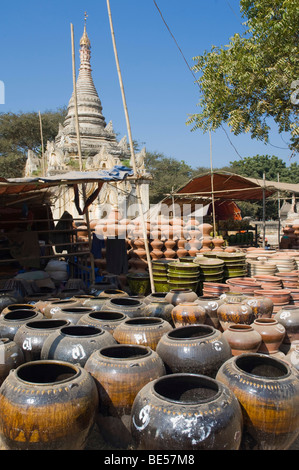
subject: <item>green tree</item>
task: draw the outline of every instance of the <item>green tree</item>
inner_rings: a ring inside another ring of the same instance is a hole
[[[201,91],[200,113],[191,115],[187,123],[193,125],[193,130],[200,129],[204,131],[215,130],[226,123],[234,134],[250,133],[251,137],[268,143],[270,126],[269,121],[274,120],[278,127],[279,133],[286,132],[290,134],[289,148],[295,153],[299,150],[298,101],[297,97],[299,86],[295,83],[299,78],[298,40],[299,7],[298,0],[240,0],[240,8],[246,29],[243,35],[234,34],[227,46],[213,46],[210,52],[205,51],[203,55],[193,58],[197,62],[194,71],[201,73],[198,83]]]
[[[0,172],[1,176],[6,178],[13,177],[22,177],[28,149],[34,151],[37,155],[41,155],[41,139],[39,115],[37,112],[21,113],[17,114],[8,112],[10,113],[0,113]],[[58,132],[58,127],[60,122],[62,123],[66,115],[66,108],[61,108],[55,111],[46,111],[41,114],[44,146],[48,140],[54,139]]]

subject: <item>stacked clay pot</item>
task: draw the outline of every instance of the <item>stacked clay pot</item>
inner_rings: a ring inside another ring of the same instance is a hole
[[[20,365],[7,376],[0,389],[0,436],[2,449],[9,450],[83,450],[94,423],[98,404],[98,394],[94,380],[84,369],[77,365],[59,361],[33,361]]]
[[[131,411],[134,400],[138,392],[149,382],[165,374],[165,368],[162,360],[156,352],[145,346],[138,345],[116,344],[118,345],[103,348],[94,352],[87,361],[84,369],[91,374],[97,386],[99,397],[99,407],[96,421],[105,440],[117,447],[126,448],[132,443],[130,424]]]
[[[176,374],[166,375],[148,383],[137,394],[132,407],[131,418],[131,425],[134,445],[137,450],[189,451],[200,450],[238,450],[240,445],[242,433],[242,412],[238,401],[231,392],[228,387],[209,377],[201,375],[180,373]]]
[[[298,436],[299,432],[299,378],[286,362],[269,355],[254,353],[248,353],[232,357],[220,367],[215,379],[225,384],[239,400],[243,414],[244,425],[241,446],[241,450],[287,450]]]

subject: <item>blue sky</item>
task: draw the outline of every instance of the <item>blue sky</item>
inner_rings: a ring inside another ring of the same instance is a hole
[[[93,79],[103,106],[103,112],[107,123],[112,120],[114,128],[120,138],[127,134],[126,124],[113,49],[106,0],[26,0],[28,1],[12,0],[1,4],[0,31],[1,44],[0,53],[0,79],[5,85],[5,104],[0,104],[0,112],[17,112],[54,110],[68,104],[72,91],[72,68],[70,23],[74,25],[77,71],[79,66],[79,42],[84,28],[84,11],[88,12],[87,29],[92,46],[91,58]],[[192,75],[164,24],[153,0],[110,0],[116,41],[126,96],[133,138],[150,151],[162,153],[166,156],[185,161],[193,167],[210,165],[210,136],[199,131],[191,132],[191,127],[186,125],[188,115],[198,112],[199,90]],[[201,54],[213,45],[226,45],[234,33],[244,31],[238,0],[155,0],[190,66],[194,65],[193,57]],[[270,137],[271,145],[266,145],[245,135],[237,137],[229,133],[230,142],[222,129],[212,133],[212,151],[214,168],[221,167],[238,158],[261,154],[276,155],[290,165],[290,153],[274,125]]]

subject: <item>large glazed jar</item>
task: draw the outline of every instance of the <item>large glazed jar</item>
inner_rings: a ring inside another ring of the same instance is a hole
[[[258,352],[263,353],[272,354],[277,353],[286,333],[285,327],[283,325],[273,318],[258,318],[252,323],[252,327],[261,335],[262,339]]]
[[[247,296],[247,298],[245,301],[251,308],[253,312],[255,319],[262,318],[271,318],[273,311],[274,305],[272,300],[268,297],[260,295],[256,296],[252,295],[254,296]]]
[[[220,327],[220,323],[217,315],[217,311],[220,306],[224,303],[224,298],[223,300],[220,296],[218,297],[212,296],[208,296],[204,295],[206,296],[199,296],[196,302],[201,306],[205,308],[206,313],[206,317],[205,324],[209,325],[217,329],[221,328]]]
[[[119,289],[105,289],[97,296],[100,297],[107,297],[111,299],[112,298],[125,297],[129,294],[124,291]]]
[[[1,315],[3,315],[9,312],[11,312],[17,310],[38,310],[35,305],[29,304],[19,303],[21,304],[16,303],[18,304],[11,304],[6,307],[2,310]]]
[[[81,305],[79,301],[70,300],[66,299],[62,299],[58,300],[54,300],[48,303],[48,304],[45,308],[43,314],[44,312],[45,317],[50,318],[52,318],[54,314],[55,313],[63,308],[80,306]]]
[[[167,373],[195,373],[215,377],[220,366],[232,355],[230,346],[220,331],[208,325],[190,325],[184,327],[176,328],[162,336],[157,346],[156,351],[162,359],[165,365]]]
[[[63,327],[49,335],[43,345],[41,352],[41,359],[58,360],[65,361],[78,364],[83,367],[89,357],[94,351],[103,347],[116,344],[116,341],[108,331],[93,326],[81,325],[69,325]]]
[[[8,305],[13,304],[24,301],[24,299],[16,290],[8,289],[4,289],[0,290],[0,312],[2,312],[4,308],[6,308]]]
[[[26,362],[28,362],[41,359],[41,351],[44,343],[48,336],[58,329],[69,324],[69,322],[65,320],[45,319],[39,320],[32,320],[27,322],[20,327],[16,333],[14,340],[18,346],[22,349],[24,356]]]
[[[19,365],[23,364],[25,361],[23,353],[21,349],[15,342],[8,338],[1,338],[0,341],[0,385],[1,385],[12,369],[16,369]]]
[[[237,398],[241,406],[244,421],[243,436],[240,449],[249,450],[287,450],[299,435],[299,382],[298,378],[286,362],[266,354],[248,353],[231,358],[222,365],[217,374],[216,379],[228,386]]]
[[[113,298],[107,301],[104,305],[103,309],[108,310],[119,311],[124,314],[131,318],[135,317],[144,316],[145,314],[145,309],[146,305],[141,301],[137,299],[129,297],[120,297],[118,298]]]
[[[284,338],[283,343],[290,344],[294,341],[299,340],[299,307],[294,305],[287,305],[280,310],[274,315],[274,319],[276,320],[284,326],[286,330],[286,333]]]
[[[128,318],[124,313],[118,312],[101,310],[99,311],[93,311],[82,316],[77,323],[77,325],[86,325],[93,326],[107,330],[111,335],[118,325],[125,321]]]
[[[254,329],[251,325],[239,324],[231,324],[223,333],[223,335],[226,339],[230,345],[233,357],[234,356],[245,353],[252,352],[254,353],[257,352],[262,342],[262,338],[259,332]]]
[[[174,306],[178,305],[179,303],[186,302],[193,302],[197,300],[198,298],[197,294],[191,289],[185,288],[181,288],[176,289],[171,289],[167,295],[165,296],[165,300],[170,303]]]
[[[204,324],[206,319],[206,311],[204,307],[200,305],[196,302],[184,302],[179,304],[172,308],[172,312],[171,312],[173,323],[176,328],[178,327],[190,325],[195,324]]]
[[[156,352],[147,347],[139,345],[118,345],[100,349],[94,352],[90,357],[86,363],[85,368],[91,375],[94,379],[97,385],[99,396],[99,411],[97,415],[97,422],[99,429],[105,440],[117,447],[125,448],[131,444],[132,440],[130,425],[130,420],[131,410],[135,397],[142,387],[151,381],[165,374],[165,368],[163,362]]]
[[[138,317],[134,318],[128,318],[117,327],[114,332],[113,336],[119,344],[134,344],[147,346],[154,350],[156,350],[157,345],[162,336],[166,333],[173,330],[173,327],[165,320],[161,318],[149,317]]]
[[[244,301],[244,296],[233,295],[235,296],[227,296],[224,302],[217,310],[217,315],[221,325],[224,331],[232,324],[251,324],[254,320],[254,314],[251,307]]]
[[[98,404],[98,396],[96,386],[92,378],[81,366],[59,361],[33,361],[21,365],[10,373],[3,383],[0,389],[0,436],[2,447],[7,450],[83,450],[94,423]]]
[[[180,374],[166,375],[147,384],[138,393],[134,401],[131,416],[131,423],[134,445],[137,450],[154,450],[177,451],[200,450],[238,450],[240,445],[242,433],[242,412],[238,401],[228,387],[216,380],[206,376],[194,374]]]
[[[42,313],[35,310],[14,310],[16,311],[9,312],[2,316],[0,316],[0,337],[5,337],[9,338],[13,340],[16,333],[21,326],[27,322],[31,320],[42,320],[44,317]]]
[[[295,340],[297,341],[293,341],[287,354],[286,354],[284,359],[296,369],[299,371],[299,340]]]
[[[150,317],[156,317],[161,318],[172,324],[172,316],[171,314],[173,306],[172,304],[165,300],[165,296],[161,298],[157,297],[155,298],[153,293],[152,295],[152,300],[146,302],[144,301],[145,304],[144,315]]]
[[[111,298],[103,296],[101,297],[97,297],[86,299],[82,304],[82,306],[87,307],[93,310],[102,310],[105,303],[106,302]]]
[[[81,317],[86,314],[91,313],[93,310],[88,307],[80,306],[75,306],[73,307],[69,306],[71,307],[63,308],[59,309],[54,312],[51,318],[54,319],[61,319],[69,321],[71,324],[76,325]]]

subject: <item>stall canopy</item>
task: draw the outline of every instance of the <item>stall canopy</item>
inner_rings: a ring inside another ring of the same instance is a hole
[[[213,172],[213,193],[215,200],[233,200],[237,201],[252,200],[262,200],[264,194],[266,198],[278,192],[293,193],[299,193],[299,184],[295,184],[271,181],[246,177],[232,173],[221,171]],[[191,179],[188,183],[164,199],[163,202],[167,204],[174,200],[182,199],[199,200],[211,199],[212,195],[212,174],[208,172]]]

